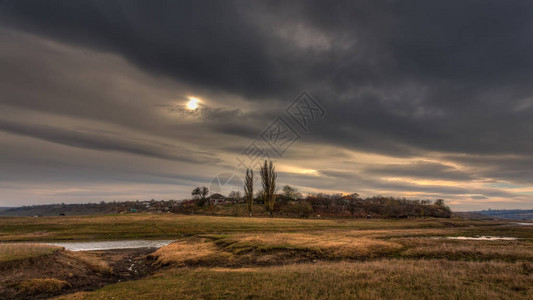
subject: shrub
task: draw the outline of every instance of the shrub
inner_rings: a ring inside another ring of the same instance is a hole
[[[56,293],[60,291],[65,288],[72,287],[68,282],[56,279],[50,278],[34,278],[36,279],[31,279],[23,282],[19,284],[19,290],[22,292],[31,294],[46,293]]]

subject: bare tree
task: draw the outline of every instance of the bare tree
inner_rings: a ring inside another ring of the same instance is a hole
[[[347,197],[346,196],[347,202],[347,209],[351,214],[353,218],[354,214],[361,205],[361,203],[362,199],[360,197],[358,193],[352,193],[352,194]]]
[[[203,201],[205,203],[207,195],[209,194],[209,189],[207,187],[203,186],[200,189],[200,197]]]
[[[191,191],[191,195],[193,196],[193,199],[198,199],[199,197],[200,191],[200,187],[195,187],[197,188],[194,188],[192,192]]]
[[[194,199],[201,200],[198,202],[198,206],[202,206],[205,204],[206,200],[206,196],[208,195],[209,191],[209,190],[207,187],[203,186],[201,187],[197,187],[192,191],[191,195],[192,195]]]
[[[245,193],[245,197],[250,218],[251,216],[252,218],[252,213],[254,197],[253,192],[253,170],[247,169],[246,172],[244,189]]]
[[[263,198],[265,202],[265,207],[270,216],[273,217],[274,200],[276,189],[276,181],[277,175],[275,171],[275,167],[273,165],[272,161],[267,162],[266,159],[264,163],[260,170],[262,180],[263,192]]]
[[[237,203],[241,200],[242,196],[240,191],[239,191],[234,190],[229,193],[228,198],[229,198],[233,199],[235,203]]]

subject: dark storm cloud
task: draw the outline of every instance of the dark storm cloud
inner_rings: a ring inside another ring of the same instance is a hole
[[[0,166],[2,170],[0,174],[0,183],[11,183],[15,182],[30,183],[43,183],[48,184],[58,182],[65,183],[69,185],[88,182],[102,184],[130,183],[137,184],[170,185],[193,185],[197,182],[208,182],[213,178],[210,176],[197,176],[190,174],[178,174],[155,170],[151,171],[122,168],[120,169],[113,165],[98,164],[80,159],[76,161],[50,161],[37,158],[31,159],[26,157],[15,161],[0,161]]]
[[[99,132],[91,132],[48,126],[0,120],[0,131],[4,131],[15,134],[33,137],[39,139],[68,146],[87,149],[110,151],[116,151],[164,159],[187,162],[202,163],[215,163],[221,161],[213,155],[209,153],[188,150],[182,147],[153,141],[145,141],[114,134]]]
[[[445,159],[470,166],[473,172],[483,177],[490,178],[493,180],[508,180],[515,183],[522,184],[531,184],[533,181],[533,159],[529,156],[491,156],[470,155],[466,156],[449,156]]]
[[[414,155],[417,149],[458,152],[509,153],[530,153],[533,145],[524,137],[533,135],[533,126],[523,126],[533,122],[531,73],[533,65],[533,5],[527,2],[477,1],[385,1],[381,2],[353,1],[339,1],[333,4],[322,1],[307,1],[281,5],[271,3],[182,1],[178,2],[128,1],[5,1],[2,6],[4,24],[70,42],[117,52],[147,70],[197,84],[260,99],[274,96],[279,100],[290,101],[290,94],[307,87],[335,117],[328,120],[329,124],[314,132],[318,139],[331,143],[394,155]],[[315,45],[321,36],[325,41]]]
[[[4,17],[11,26],[47,35],[85,46],[118,52],[143,67],[156,73],[171,75],[183,80],[204,85],[258,96],[282,88],[285,84],[274,76],[274,72],[267,71],[274,67],[264,49],[268,46],[255,29],[258,25],[247,19],[238,6],[230,2],[170,1],[83,1],[77,2],[53,1],[49,2],[35,1],[5,1],[3,5]]]

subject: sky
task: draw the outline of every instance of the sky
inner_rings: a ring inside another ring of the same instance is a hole
[[[444,199],[453,210],[533,208],[533,3],[529,1],[230,1],[49,1],[0,0],[0,207],[38,204],[187,198],[194,187],[204,185],[223,192],[238,188],[247,166],[257,171],[258,162],[266,158],[274,161],[278,173],[278,187],[289,183],[304,193],[358,193],[363,196],[383,195],[419,199]]]

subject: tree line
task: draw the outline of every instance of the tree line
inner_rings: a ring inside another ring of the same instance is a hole
[[[254,172],[250,169],[246,170],[243,189],[244,193],[243,197],[239,192],[232,192],[230,198],[246,203],[248,214],[252,218],[254,204],[263,204],[267,215],[272,217],[276,214],[280,216],[289,216],[308,217],[313,215],[318,216],[354,217],[365,218],[378,217],[391,218],[424,217],[443,217],[447,218],[451,216],[451,211],[441,198],[435,201],[427,200],[413,200],[402,198],[379,196],[368,197],[363,199],[357,192],[348,195],[338,194],[328,194],[320,193],[304,197],[296,188],[286,185],[282,187],[281,193],[277,194],[278,188],[276,184],[277,176],[273,162],[265,160],[259,171],[261,182],[261,189],[254,194]],[[207,187],[196,187],[191,194],[198,200],[198,206],[205,205],[208,192]]]

